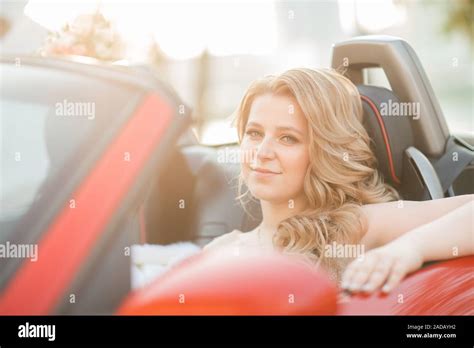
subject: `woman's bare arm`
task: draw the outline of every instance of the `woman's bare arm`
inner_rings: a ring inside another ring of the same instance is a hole
[[[404,276],[420,268],[423,263],[429,261],[447,259],[474,254],[474,202],[471,197],[466,203],[434,220],[413,229],[385,245],[369,251],[362,259],[352,262],[347,268],[343,276],[343,287],[353,291],[363,291],[370,292],[375,290],[383,285],[382,291],[389,292],[402,280]]]
[[[366,251],[384,245],[397,238],[403,234],[415,228],[433,221],[467,203],[473,201],[474,195],[473,194],[427,201],[400,201],[378,204],[367,205],[363,207],[363,211],[367,219],[367,231],[361,241],[364,246]]]
[[[403,242],[411,244],[420,251],[424,262],[435,260],[448,259],[455,257],[474,254],[474,201],[471,201],[454,210],[432,222],[421,226],[407,233],[399,238],[399,242]]]

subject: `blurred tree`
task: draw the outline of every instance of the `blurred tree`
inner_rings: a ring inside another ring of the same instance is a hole
[[[86,14],[78,16],[71,24],[67,24],[58,32],[50,32],[43,47],[40,48],[39,54],[46,56],[53,56],[76,55],[91,57],[103,61],[115,61],[123,58],[124,54],[124,43],[111,24],[99,11],[94,14]]]
[[[473,28],[474,18],[474,0],[458,0],[454,1],[446,1],[447,9],[447,18],[444,24],[444,28],[445,32],[449,33],[458,32],[466,36],[470,42],[472,47],[474,40],[474,32]]]

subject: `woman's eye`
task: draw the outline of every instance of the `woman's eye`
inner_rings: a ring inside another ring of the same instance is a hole
[[[247,132],[246,130],[246,135],[247,135],[253,138],[256,137],[257,137],[261,134],[257,131],[253,130],[248,130]]]
[[[298,142],[296,138],[295,137],[286,135],[281,138],[282,139],[284,143],[293,144]]]

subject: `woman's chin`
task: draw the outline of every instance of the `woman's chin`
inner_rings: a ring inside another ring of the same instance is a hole
[[[266,189],[259,188],[257,189],[250,189],[252,196],[261,201],[274,202],[288,201],[286,199],[280,195],[274,194],[278,191],[275,189],[270,189],[272,188]]]

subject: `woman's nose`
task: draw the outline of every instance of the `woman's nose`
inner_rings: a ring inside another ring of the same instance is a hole
[[[274,146],[272,139],[268,138],[264,138],[258,146],[257,145],[256,151],[256,155],[257,159],[266,159],[273,158],[275,155],[274,149],[273,144]]]

